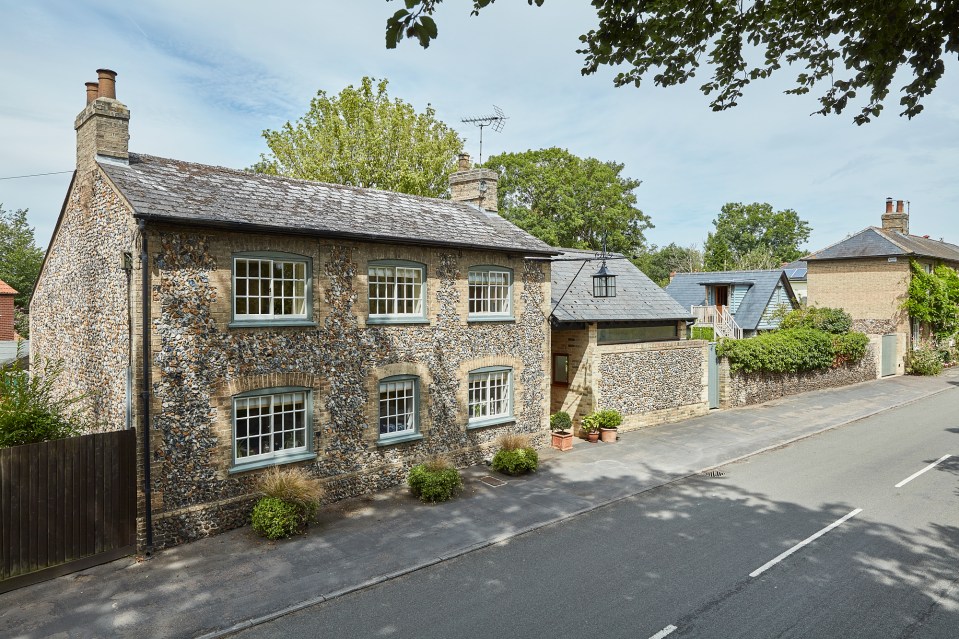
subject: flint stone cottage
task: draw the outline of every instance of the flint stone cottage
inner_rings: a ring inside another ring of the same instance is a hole
[[[87,83],[88,103],[76,119],[77,165],[31,302],[31,354],[63,361],[66,387],[92,396],[97,420],[104,430],[136,428],[139,441],[138,545],[142,548],[169,546],[245,524],[253,497],[253,483],[263,467],[296,463],[324,481],[332,500],[402,483],[410,466],[428,453],[448,453],[459,466],[479,462],[503,431],[529,433],[539,446],[548,438],[550,247],[502,219],[495,213],[495,171],[471,169],[466,155],[451,180],[453,201],[263,175],[128,152],[130,110],[115,98],[115,72],[99,70],[99,83]]]
[[[569,413],[577,426],[586,414],[597,410],[614,409],[624,415],[622,430],[630,430],[707,413],[707,341],[686,339],[686,324],[693,316],[621,254],[612,254],[607,270],[615,276],[614,285],[598,291],[586,266],[600,262],[595,252],[562,248],[552,264],[552,379],[551,412],[562,410]]]
[[[897,200],[894,209],[892,199],[887,197],[885,211],[881,217],[881,227],[867,227],[837,243],[802,258],[807,261],[808,304],[841,308],[849,312],[853,320],[853,330],[864,332],[878,345],[880,376],[904,374],[906,354],[928,337],[928,327],[922,326],[902,308],[912,279],[911,263],[915,262],[928,273],[940,264],[959,270],[959,246],[942,240],[911,234],[909,228],[909,214],[903,200]]]

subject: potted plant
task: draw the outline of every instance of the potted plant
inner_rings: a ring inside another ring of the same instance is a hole
[[[600,432],[600,440],[607,443],[612,443],[616,441],[618,432],[617,431],[618,427],[622,422],[622,415],[616,410],[608,409],[596,413]]]
[[[597,413],[591,413],[583,418],[580,430],[581,434],[584,435],[589,442],[594,443],[598,441],[600,433],[599,432],[599,425],[597,415]]]
[[[573,444],[572,421],[569,414],[563,411],[560,411],[550,416],[550,426],[552,437],[551,446],[561,451],[571,450]]]

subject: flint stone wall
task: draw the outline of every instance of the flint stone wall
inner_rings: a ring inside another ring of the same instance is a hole
[[[695,416],[707,412],[707,342],[700,340],[680,340],[673,342],[656,342],[596,347],[598,378],[596,382],[597,393],[596,410],[615,409],[624,415],[623,431]]]
[[[729,408],[761,403],[782,397],[817,390],[844,386],[877,379],[877,347],[875,343],[870,343],[864,356],[859,362],[841,365],[835,368],[794,373],[744,373],[730,370],[728,359],[722,359],[720,365],[720,408]]]

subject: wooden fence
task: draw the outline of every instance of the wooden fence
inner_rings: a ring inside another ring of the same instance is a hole
[[[136,440],[133,429],[0,449],[0,593],[6,591],[115,559],[134,552],[136,536]]]

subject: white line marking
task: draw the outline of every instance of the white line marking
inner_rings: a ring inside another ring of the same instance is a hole
[[[895,488],[900,488],[912,480],[924,473],[930,470],[942,462],[952,456],[947,454],[928,466],[917,472],[895,485]]]
[[[795,552],[848,520],[862,512],[862,508],[857,508],[838,520],[797,544],[749,574],[750,577],[756,577],[771,567]]]
[[[652,639],[662,639],[670,634],[676,630],[677,630],[677,627],[673,625],[669,625],[654,635],[649,638]]]

